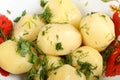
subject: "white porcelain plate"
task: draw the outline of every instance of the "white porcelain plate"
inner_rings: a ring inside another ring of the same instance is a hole
[[[16,17],[20,16],[23,10],[26,10],[27,12],[27,14],[32,14],[37,13],[37,14],[42,12],[42,8],[40,6],[40,0],[0,0],[0,14],[4,14],[5,15],[10,19],[13,21]],[[118,6],[120,4],[114,0],[109,0],[111,1],[106,3],[104,2],[100,1],[102,0],[72,0],[72,1],[79,9],[83,15],[85,15],[91,12],[103,12],[109,15],[110,17],[112,14],[112,12],[109,6],[109,5],[113,5],[113,4]],[[25,76],[23,75],[14,75],[10,74],[9,76],[5,77],[0,75],[0,80],[25,80]],[[100,80],[120,80],[120,76],[110,77],[108,77],[102,76]],[[7,11],[9,10],[11,13],[10,15]]]

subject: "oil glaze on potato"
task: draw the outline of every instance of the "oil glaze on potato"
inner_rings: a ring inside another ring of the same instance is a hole
[[[80,73],[80,75],[78,74],[77,73],[75,68],[69,65],[63,65],[63,66],[54,71],[51,75],[49,75],[47,80],[86,80],[86,79],[83,73]]]
[[[94,69],[95,66],[97,68],[93,70],[92,69],[93,74],[91,74],[90,78],[87,80],[97,80],[96,77],[93,76],[98,76],[98,77],[102,75],[103,66],[103,62],[102,57],[99,52],[95,49],[91,47],[85,46],[83,46],[77,49],[77,50],[72,53],[72,61],[73,59],[72,64],[73,66],[79,69],[80,67],[80,65],[78,65],[78,61],[82,62],[86,62],[92,65]]]
[[[22,17],[21,18],[15,25],[14,28],[13,36],[12,34],[13,40],[14,38],[17,42],[20,38],[21,37],[24,39],[31,41],[35,40],[37,37],[40,29],[44,24],[40,18],[36,15],[26,15]]]
[[[0,45],[0,67],[9,72],[13,74],[19,74],[27,72],[32,68],[32,64],[28,62],[29,60],[29,55],[26,55],[26,57],[22,57],[16,52],[17,50],[17,43],[13,41],[9,40],[7,41],[6,41],[1,44]]]
[[[106,15],[102,13],[93,13],[95,14],[90,14],[82,19],[80,25],[80,31],[82,35],[83,39],[83,43],[88,46],[90,46],[98,50],[98,51],[102,51],[105,50],[108,45],[113,41],[115,37],[114,30],[114,25],[111,19]]]
[[[52,14],[52,16],[50,20],[51,23],[55,22],[60,23],[62,23],[67,22],[71,24],[77,28],[79,28],[79,24],[81,19],[81,14],[79,9],[69,0],[49,0],[45,7],[47,7],[45,8],[49,7]]]
[[[38,36],[37,43],[39,47],[45,54],[50,55],[65,55],[70,53],[76,49],[81,45],[81,35],[78,30],[71,25],[69,24],[49,24],[41,28],[40,32]]]

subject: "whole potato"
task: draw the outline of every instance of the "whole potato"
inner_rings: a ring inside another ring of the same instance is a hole
[[[13,74],[21,74],[27,72],[32,68],[32,64],[28,62],[30,57],[28,54],[24,57],[20,56],[20,55],[17,51],[17,43],[13,41],[9,40],[7,41],[6,41],[1,44],[0,45],[0,67],[9,72]]]
[[[78,29],[79,28],[79,24],[81,19],[81,15],[82,16],[79,9],[73,4],[74,3],[69,0],[49,0],[44,9],[45,10],[47,8],[49,8],[52,15],[50,18],[50,23],[57,23],[55,22],[59,23],[63,23],[66,22],[71,24],[77,28]]]
[[[47,55],[65,55],[70,53],[76,49],[80,46],[82,41],[81,36],[81,35],[78,30],[71,25],[69,24],[49,24],[41,28],[40,32],[38,36],[37,43],[38,47]]]
[[[21,38],[31,41],[34,41],[37,37],[40,29],[45,23],[41,20],[43,19],[41,19],[36,15],[24,15],[26,16],[22,16],[20,20],[16,23],[13,29],[13,31],[12,38],[16,40],[17,41]]]
[[[71,66],[66,64],[67,65],[64,65],[61,67],[57,69],[53,72],[51,73],[53,74],[49,75],[47,80],[86,80],[85,76],[81,71],[80,74],[77,74],[77,72],[75,68]]]
[[[114,40],[115,36],[114,29],[114,25],[112,21],[106,14],[100,13],[92,13],[94,14],[90,14],[85,17],[81,20],[80,27],[80,31],[83,38],[83,41],[84,45],[93,47],[94,48],[101,52],[101,51],[105,50],[110,43]]]
[[[99,52],[95,49],[91,47],[87,46],[83,46],[77,49],[77,50],[72,53],[72,65],[78,69],[84,68],[86,66],[90,66],[87,68],[89,68],[91,72],[90,76],[87,76],[87,77],[88,79],[89,80],[97,80],[96,75],[98,77],[102,75],[103,65],[103,61],[102,57]],[[83,73],[85,73],[84,70]],[[82,66],[83,65],[85,66]],[[86,74],[87,75],[87,72]]]

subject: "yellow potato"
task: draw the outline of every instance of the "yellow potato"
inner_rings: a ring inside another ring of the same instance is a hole
[[[53,23],[55,22],[60,23],[68,22],[69,23],[76,27],[78,29],[79,28],[79,24],[81,19],[81,14],[79,9],[69,0],[49,0],[45,7],[45,10],[48,6],[49,7],[52,14],[52,17],[50,18],[50,22]]]
[[[38,36],[37,43],[39,47],[45,54],[50,55],[65,55],[70,53],[76,49],[80,46],[82,41],[81,40],[81,35],[78,30],[71,25],[69,24],[49,24],[41,28],[40,32]]]
[[[93,76],[98,76],[98,77],[102,75],[103,66],[103,62],[102,57],[99,52],[95,49],[91,47],[85,46],[83,46],[77,49],[77,50],[72,53],[72,58],[73,62],[72,60],[72,65],[77,68],[80,69],[81,67],[82,66],[78,65],[78,61],[82,62],[86,62],[92,65],[91,67],[94,68],[96,68],[92,70],[93,74],[91,74],[88,80],[96,80],[96,77]]]
[[[94,48],[101,52],[101,51],[105,50],[110,43],[114,40],[115,36],[114,29],[114,25],[112,21],[106,14],[100,13],[93,13],[95,14],[91,14],[85,17],[81,20],[80,27],[80,31],[83,38],[83,41],[84,45],[93,47]]]
[[[66,64],[67,65],[64,65],[53,72],[51,73],[53,74],[49,75],[47,80],[86,80],[86,79],[83,73],[80,73],[80,75],[78,74],[77,73],[75,68],[71,66]]]
[[[13,41],[9,40],[7,41],[6,41],[1,44],[0,45],[0,67],[9,72],[13,74],[21,74],[27,72],[32,68],[32,64],[28,62],[29,58],[29,55],[27,55],[24,57],[20,56],[20,55],[17,51],[17,43]]]
[[[48,62],[47,67],[48,73],[45,74],[49,75],[53,72],[51,71],[55,71],[51,69],[56,68],[62,65],[63,64],[60,57],[54,56],[46,56],[46,58]],[[39,68],[38,73],[34,76],[34,80],[39,80],[40,72],[42,68],[42,66],[39,66]],[[39,58],[45,58],[43,56]]]
[[[26,15],[22,17],[21,17],[20,21],[17,22],[14,27],[14,31],[12,36],[14,40],[15,39],[17,42],[20,38],[21,37],[24,39],[31,41],[35,40],[37,37],[40,29],[44,24],[44,22],[36,15]]]

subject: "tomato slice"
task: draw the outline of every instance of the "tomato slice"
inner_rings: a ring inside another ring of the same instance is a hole
[[[120,37],[120,16],[118,12],[115,12],[113,15],[113,19],[112,19],[114,23],[115,27],[115,33],[117,39],[119,35]]]

